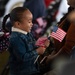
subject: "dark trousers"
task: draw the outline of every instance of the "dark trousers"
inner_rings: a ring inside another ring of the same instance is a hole
[[[30,74],[33,75],[44,75],[39,73],[37,74]]]

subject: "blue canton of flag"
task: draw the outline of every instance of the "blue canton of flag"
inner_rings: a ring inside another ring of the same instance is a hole
[[[59,41],[62,42],[62,41],[66,35],[66,32],[57,26],[54,26],[52,33],[51,32],[50,36]]]
[[[52,32],[56,32],[58,30],[58,26],[54,26]]]

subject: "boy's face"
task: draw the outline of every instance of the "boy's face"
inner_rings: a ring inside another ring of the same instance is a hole
[[[20,29],[21,29],[27,32],[30,32],[33,25],[32,21],[33,17],[30,11],[28,10],[24,12],[20,23]]]

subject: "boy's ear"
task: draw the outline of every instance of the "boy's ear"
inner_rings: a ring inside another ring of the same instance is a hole
[[[20,27],[20,22],[16,21],[15,24],[15,26]]]

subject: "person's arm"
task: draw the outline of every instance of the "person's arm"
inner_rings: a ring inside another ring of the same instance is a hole
[[[59,50],[58,50],[57,54],[56,52],[53,52],[53,54],[49,55],[47,61],[47,62],[52,60],[57,57],[57,56],[62,54],[63,53],[67,54],[65,55],[70,55],[72,49],[75,44],[75,32],[74,34],[75,30],[75,25],[71,24],[71,25],[68,30],[67,35],[66,37],[64,46]]]
[[[38,54],[36,50],[34,50],[28,51],[26,48],[26,44],[22,39],[18,37],[19,38],[16,38],[12,39],[11,44],[13,49],[13,53],[18,60],[24,61],[28,61],[34,58],[36,59],[36,58]]]
[[[28,51],[26,47],[28,45],[25,45],[29,43],[27,43],[20,38],[18,36],[17,38],[13,38],[11,41],[12,49],[13,47],[13,52],[17,59],[23,61],[28,61],[34,59],[36,59],[39,53],[40,55],[43,54],[46,49],[47,48],[41,47],[37,47],[39,48]],[[46,44],[47,44],[47,43],[46,42]],[[31,49],[31,48],[30,47],[30,49]]]

